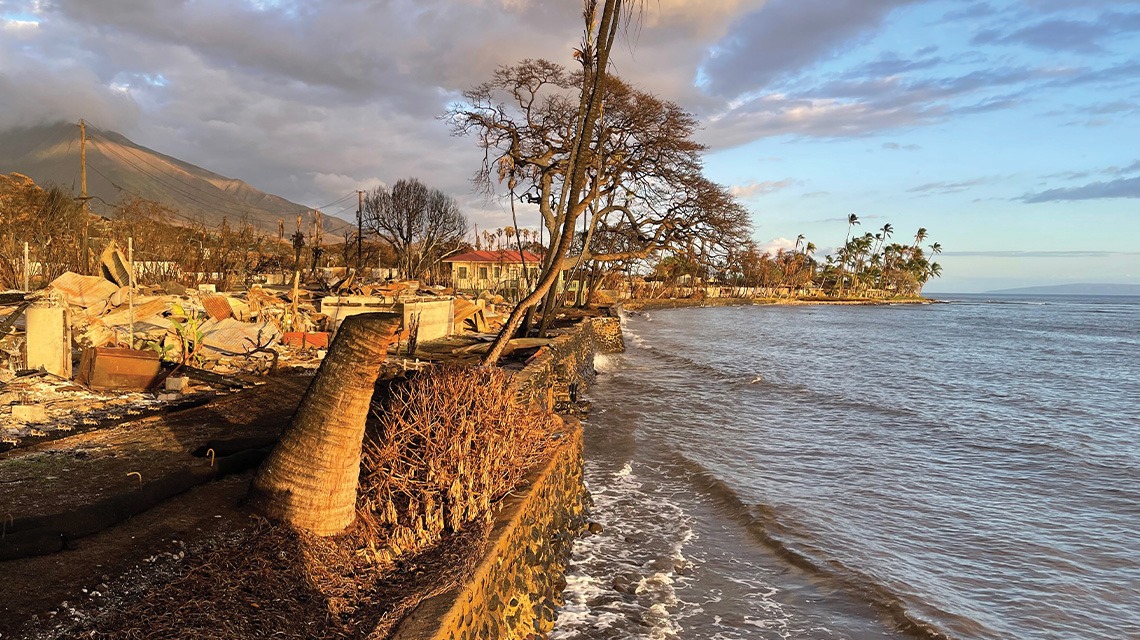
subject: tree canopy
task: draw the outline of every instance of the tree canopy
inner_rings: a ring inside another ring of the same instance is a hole
[[[389,245],[396,255],[397,267],[402,277],[418,278],[448,251],[456,247],[467,233],[467,221],[454,198],[437,189],[429,188],[416,178],[398,180],[391,188],[381,185],[367,192],[363,201],[363,221],[365,226]]]
[[[595,138],[581,158],[574,158],[573,134],[577,129],[577,87],[581,86],[583,72],[573,72],[547,60],[525,60],[517,65],[499,68],[490,81],[464,93],[466,101],[453,107],[446,115],[455,133],[474,136],[485,154],[475,182],[491,193],[502,184],[526,202],[537,204],[545,226],[555,238],[564,224],[585,215],[585,241],[576,240],[573,254],[565,256],[564,268],[589,260],[601,262],[643,258],[658,250],[681,250],[699,257],[710,257],[744,241],[749,232],[748,213],[725,188],[704,177],[700,154],[705,148],[693,139],[698,120],[678,105],[642,91],[609,74],[603,82],[602,113],[598,121]],[[576,211],[568,211],[559,205],[566,200],[567,176],[574,160],[585,164],[586,182]],[[602,234],[612,237],[605,243],[594,242]],[[612,235],[622,236],[625,242],[613,243]]]

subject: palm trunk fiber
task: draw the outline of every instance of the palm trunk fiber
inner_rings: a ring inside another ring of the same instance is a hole
[[[250,501],[255,509],[266,516],[279,519],[322,536],[337,534],[353,523],[363,436],[374,388],[389,347],[395,338],[401,320],[385,314],[362,314],[348,317],[341,326],[327,355],[278,444],[259,469],[252,483]]]

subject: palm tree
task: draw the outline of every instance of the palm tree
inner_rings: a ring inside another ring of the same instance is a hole
[[[940,277],[942,272],[942,268],[940,264],[936,262],[932,262],[929,266],[927,272],[925,281],[936,277]]]
[[[849,226],[845,243],[850,240],[852,230],[854,226],[860,224],[858,217],[855,213],[850,213],[847,219]]]
[[[401,320],[384,314],[370,313],[346,317],[298,408],[278,443],[255,475],[250,492],[251,505],[263,515],[280,519],[318,535],[332,535],[343,531],[355,518],[356,496],[363,436],[375,384],[390,345],[395,339]]]
[[[803,252],[805,263],[808,269],[808,284],[811,285],[814,279],[815,263],[811,257],[817,249],[816,245],[810,241],[805,244]]]
[[[928,237],[928,233],[926,228],[919,228],[915,235],[915,238],[913,246],[914,248],[918,247],[920,243]]]

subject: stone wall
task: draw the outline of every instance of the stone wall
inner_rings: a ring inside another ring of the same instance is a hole
[[[569,332],[555,338],[553,342],[538,351],[523,370],[514,375],[514,383],[521,400],[525,403],[536,403],[548,409],[560,410],[577,400],[578,395],[583,392],[595,375],[593,361],[595,353],[616,353],[624,351],[624,345],[619,317],[586,318]]]
[[[574,540],[583,527],[587,494],[583,483],[582,428],[575,418],[563,417],[565,428],[548,461],[528,474],[522,486],[505,499],[496,517],[490,539],[471,579],[465,585],[422,602],[397,628],[394,640],[485,640],[544,637],[551,631],[565,586],[564,576]],[[613,353],[625,350],[618,317],[586,319],[534,355],[525,368],[514,375],[514,384],[522,400],[553,409],[572,402],[594,376],[593,359],[595,353]]]
[[[529,474],[518,492],[506,498],[496,517],[486,551],[468,584],[424,601],[401,623],[393,637],[397,640],[463,640],[544,637],[551,631],[565,586],[564,573],[569,561],[573,541],[583,526],[585,493],[582,477],[583,466],[581,425],[576,419],[566,418],[564,432],[547,463]]]
[[[625,309],[631,311],[699,307],[746,306],[757,304],[754,299],[748,298],[720,297],[716,298],[663,298],[628,300],[623,301],[621,306]]]

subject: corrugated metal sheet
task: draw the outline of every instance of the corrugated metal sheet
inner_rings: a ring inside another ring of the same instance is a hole
[[[61,294],[69,304],[87,308],[104,302],[119,290],[118,286],[102,277],[96,276],[83,276],[70,271],[64,273],[50,283],[49,288]]]
[[[262,323],[250,323],[242,322],[232,318],[222,320],[209,320],[202,324],[200,329],[203,334],[202,346],[227,355],[243,355],[260,344],[264,344],[280,341],[280,330],[273,324],[268,322]]]
[[[202,295],[201,302],[207,314],[214,320],[222,320],[233,317],[233,311],[226,297],[222,295]]]

